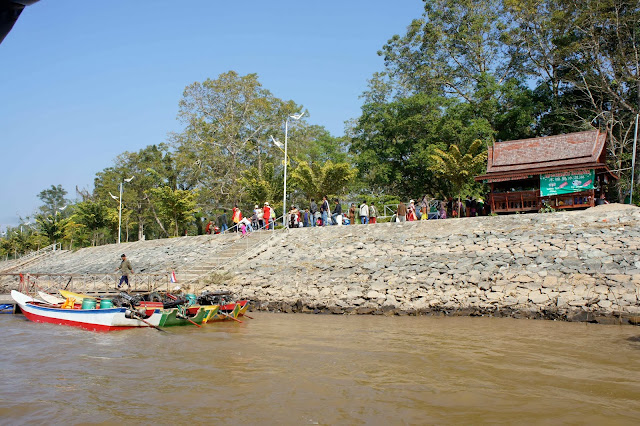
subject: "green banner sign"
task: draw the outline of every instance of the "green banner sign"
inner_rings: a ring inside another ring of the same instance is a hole
[[[546,196],[567,194],[594,189],[595,172],[592,168],[591,170],[583,170],[562,172],[540,175],[540,190],[541,196]]]

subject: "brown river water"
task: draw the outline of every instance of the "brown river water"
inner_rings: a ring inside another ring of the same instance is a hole
[[[221,323],[168,329],[168,334],[147,328],[99,334],[68,327],[31,323],[19,315],[0,315],[2,333],[0,407],[0,424],[247,424],[251,425],[366,424],[471,424],[488,423],[521,424],[640,424],[640,327],[494,318],[396,317],[257,313],[243,323]]]

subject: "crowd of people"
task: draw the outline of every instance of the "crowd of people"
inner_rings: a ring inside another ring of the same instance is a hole
[[[304,208],[296,205],[291,206],[286,217],[286,222],[289,228],[342,225],[367,224],[376,224],[380,213],[373,203],[362,202],[358,207],[355,203],[351,203],[347,211],[343,212],[342,205],[337,197],[331,203],[326,196],[318,203],[312,198],[308,207]],[[411,199],[408,204],[400,201],[391,220],[399,222],[433,219],[445,219],[449,217],[487,215],[482,199],[469,198],[462,200],[455,200],[451,198],[447,201],[431,200],[426,196],[418,203]],[[226,208],[218,218],[216,223],[209,221],[205,228],[205,233],[210,234],[224,233],[229,230],[236,232],[241,232],[243,236],[250,232],[263,229],[267,230],[274,229],[275,225],[276,214],[269,202],[265,202],[263,206],[255,205],[250,216],[244,216],[236,204],[231,211],[231,228],[229,222]]]

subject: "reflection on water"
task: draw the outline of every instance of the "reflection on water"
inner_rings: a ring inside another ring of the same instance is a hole
[[[407,424],[503,422],[550,423],[637,423],[640,419],[640,327],[488,318],[386,317],[253,313],[254,319],[241,324],[227,323],[169,329],[169,334],[147,329],[98,334],[68,327],[30,323],[21,316],[0,315],[3,339],[0,363],[3,372],[0,387],[0,418],[3,424],[30,423],[109,423],[120,422],[148,424],[241,423],[256,424]]]

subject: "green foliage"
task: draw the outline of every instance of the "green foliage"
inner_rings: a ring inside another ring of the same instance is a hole
[[[51,187],[42,191],[38,194],[38,198],[45,204],[40,207],[41,214],[46,214],[52,215],[56,214],[56,212],[60,213],[62,208],[63,208],[70,203],[65,198],[67,191],[63,189],[61,185],[56,185],[58,186],[51,185]]]
[[[181,235],[180,230],[185,228],[187,224],[191,223],[194,219],[193,215],[196,210],[196,205],[197,191],[173,189],[168,186],[161,186],[163,187],[150,189],[152,200],[160,218],[173,230],[173,236],[177,236]]]
[[[63,239],[65,226],[67,226],[69,219],[64,219],[59,212],[57,214],[49,215],[40,214],[35,217],[38,229],[48,240],[49,245],[60,241]]]
[[[108,208],[103,203],[103,201],[94,201],[89,200],[75,204],[75,210],[74,214],[71,218],[76,226],[71,227],[67,232],[71,232],[70,239],[74,238],[76,242],[82,245],[89,242],[93,245],[97,245],[100,240],[105,236],[105,229],[110,224]]]
[[[320,200],[326,195],[332,195],[341,196],[347,192],[355,177],[358,171],[348,163],[334,163],[330,160],[323,164],[313,163],[310,164],[305,161],[300,162],[291,173],[291,187],[299,189],[307,200],[313,199]]]
[[[479,171],[486,162],[486,152],[481,152],[483,145],[481,140],[474,141],[465,154],[462,154],[457,145],[451,145],[448,151],[444,151],[439,149],[435,149],[434,154],[430,156],[431,162],[430,169],[439,176],[445,179],[451,183],[453,192],[460,198],[464,189],[473,182],[473,178]]]
[[[302,109],[292,101],[284,101],[275,97],[260,84],[256,74],[240,76],[234,70],[220,75],[216,80],[208,79],[202,83],[196,82],[186,88],[180,104],[179,118],[187,125],[184,131],[173,137],[178,161],[191,171],[188,176],[192,185],[201,189],[201,202],[213,205],[233,204],[242,198],[244,189],[239,178],[251,167],[256,167],[261,177],[263,161],[268,162],[280,152],[267,140],[274,134],[279,137],[280,131],[275,131],[274,127],[285,121],[286,117]],[[297,135],[296,126],[302,124],[292,119],[289,134],[294,140]],[[296,155],[299,144],[291,144],[291,156]]]
[[[555,210],[553,207],[546,203],[543,203],[543,205],[539,211],[539,213],[552,213],[556,212],[556,208]]]

